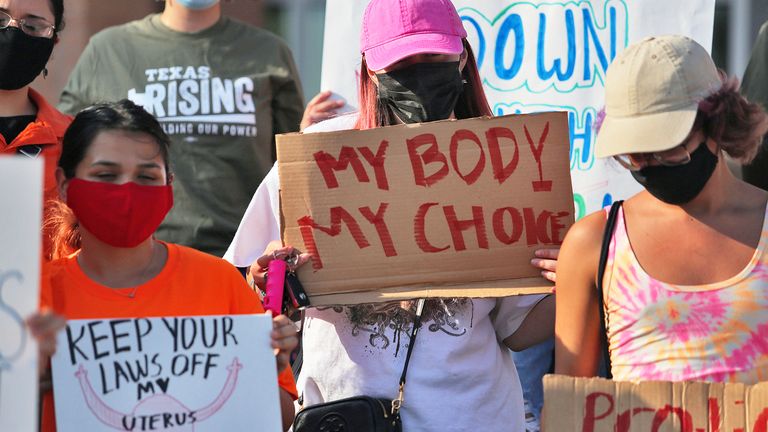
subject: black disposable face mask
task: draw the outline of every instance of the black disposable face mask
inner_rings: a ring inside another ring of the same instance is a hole
[[[41,73],[49,59],[54,46],[54,40],[50,38],[35,37],[27,34],[15,27],[8,27],[0,30],[0,90],[17,90],[29,84]]]
[[[459,62],[438,62],[434,63],[418,63],[390,72],[377,74],[379,99],[386,106],[404,123],[420,123],[446,119],[450,117],[463,90],[463,82],[459,69]]]
[[[643,186],[647,191],[660,200],[670,204],[677,205],[689,202],[699,195],[711,177],[718,162],[718,157],[709,150],[706,143],[702,143],[691,155],[690,161],[683,165],[670,167],[666,166],[650,166],[631,173],[635,180]]]

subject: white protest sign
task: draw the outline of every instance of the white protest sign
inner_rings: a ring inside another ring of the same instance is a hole
[[[28,432],[37,431],[38,379],[36,345],[25,327],[24,319],[38,309],[39,298],[41,222],[43,164],[41,160],[18,157],[0,157],[0,200],[3,204],[0,214],[0,412],[0,431]]]
[[[484,0],[453,0],[468,33],[468,38],[475,53],[489,102],[495,115],[549,111],[565,111],[569,113],[571,170],[577,219],[609,204],[614,200],[627,198],[641,189],[620,166],[609,161],[597,160],[594,155],[595,132],[594,121],[604,102],[604,84],[605,72],[612,59],[628,45],[650,35],[679,34],[690,36],[707,49],[711,47],[715,0],[548,0],[544,1]],[[363,12],[369,0],[327,0],[323,61],[322,88],[332,90],[349,103],[348,111],[356,109],[358,75],[360,71],[359,37]]]
[[[59,432],[116,430],[123,431],[224,431],[255,430],[273,432],[282,430],[275,360],[270,344],[271,318],[267,315],[221,316],[92,320],[71,320],[59,337],[58,350],[52,361],[57,428]]]

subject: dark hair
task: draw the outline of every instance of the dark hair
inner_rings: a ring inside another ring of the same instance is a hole
[[[458,100],[454,110],[457,119],[463,119],[484,116],[492,116],[484,91],[474,55],[469,43],[463,38],[464,49],[467,55],[466,63],[461,75],[465,82],[464,89]],[[364,55],[361,62],[359,81],[359,114],[355,129],[367,129],[391,125],[391,123],[386,106],[378,99],[378,88],[369,76],[367,64]]]
[[[77,167],[83,160],[88,149],[95,138],[100,132],[117,130],[145,134],[153,138],[158,145],[160,154],[163,159],[167,175],[170,182],[169,153],[170,140],[157,120],[141,107],[126,99],[117,102],[97,104],[84,109],[77,114],[65,133],[62,145],[62,153],[57,166],[62,169],[66,178],[73,178]],[[49,209],[44,226],[44,232],[50,235],[52,250],[50,258],[55,259],[67,256],[79,249],[81,240],[77,219],[69,207],[60,201],[47,203]]]
[[[64,27],[63,14],[64,16],[64,0],[49,0],[53,11],[54,16],[54,20],[55,32],[56,33],[60,32]]]
[[[706,136],[713,139],[728,155],[742,163],[748,163],[754,159],[760,147],[763,137],[768,131],[768,116],[764,110],[759,104],[748,101],[739,91],[739,81],[736,77],[729,78],[725,71],[719,70],[720,77],[722,83],[720,89],[708,96],[700,102],[692,133],[701,129]]]
[[[97,104],[84,109],[77,114],[65,133],[62,145],[62,153],[58,163],[67,178],[74,178],[76,168],[84,158],[87,151],[96,136],[102,131],[118,130],[146,134],[153,138],[157,143],[166,168],[166,172],[170,174],[169,154],[170,139],[155,118],[141,107],[129,100],[124,99],[116,102]]]

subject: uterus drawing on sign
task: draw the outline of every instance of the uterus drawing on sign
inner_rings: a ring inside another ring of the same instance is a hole
[[[2,397],[2,380],[3,374],[11,371],[15,362],[19,360],[25,351],[28,337],[26,327],[23,318],[17,310],[6,302],[3,295],[9,281],[14,280],[21,286],[24,279],[20,271],[12,270],[0,274],[0,329],[2,329],[2,336],[0,339],[0,402]]]
[[[110,407],[103,401],[99,397],[92,387],[88,377],[88,373],[81,363],[75,375],[79,382],[86,403],[89,409],[100,422],[109,427],[121,431],[143,431],[147,430],[160,431],[170,430],[181,432],[194,432],[196,424],[208,419],[222,409],[236,388],[239,370],[244,368],[236,356],[227,368],[228,375],[223,387],[216,398],[206,406],[199,409],[191,409],[175,398],[167,394],[154,394],[139,401],[130,414],[120,412]]]

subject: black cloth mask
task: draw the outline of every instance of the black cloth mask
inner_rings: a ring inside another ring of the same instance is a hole
[[[690,161],[683,165],[669,167],[665,166],[650,166],[631,173],[635,180],[656,198],[669,204],[677,205],[689,202],[697,197],[711,177],[718,162],[718,156],[712,153],[704,142],[692,153]]]
[[[390,72],[377,74],[379,100],[385,105],[404,123],[420,123],[448,119],[453,112],[459,97],[463,91],[463,81],[459,68],[459,62],[435,62],[433,63],[418,63]]]
[[[8,27],[0,30],[0,90],[17,90],[31,83],[41,72],[50,58],[54,45],[53,38],[36,37],[28,35],[16,27]]]

